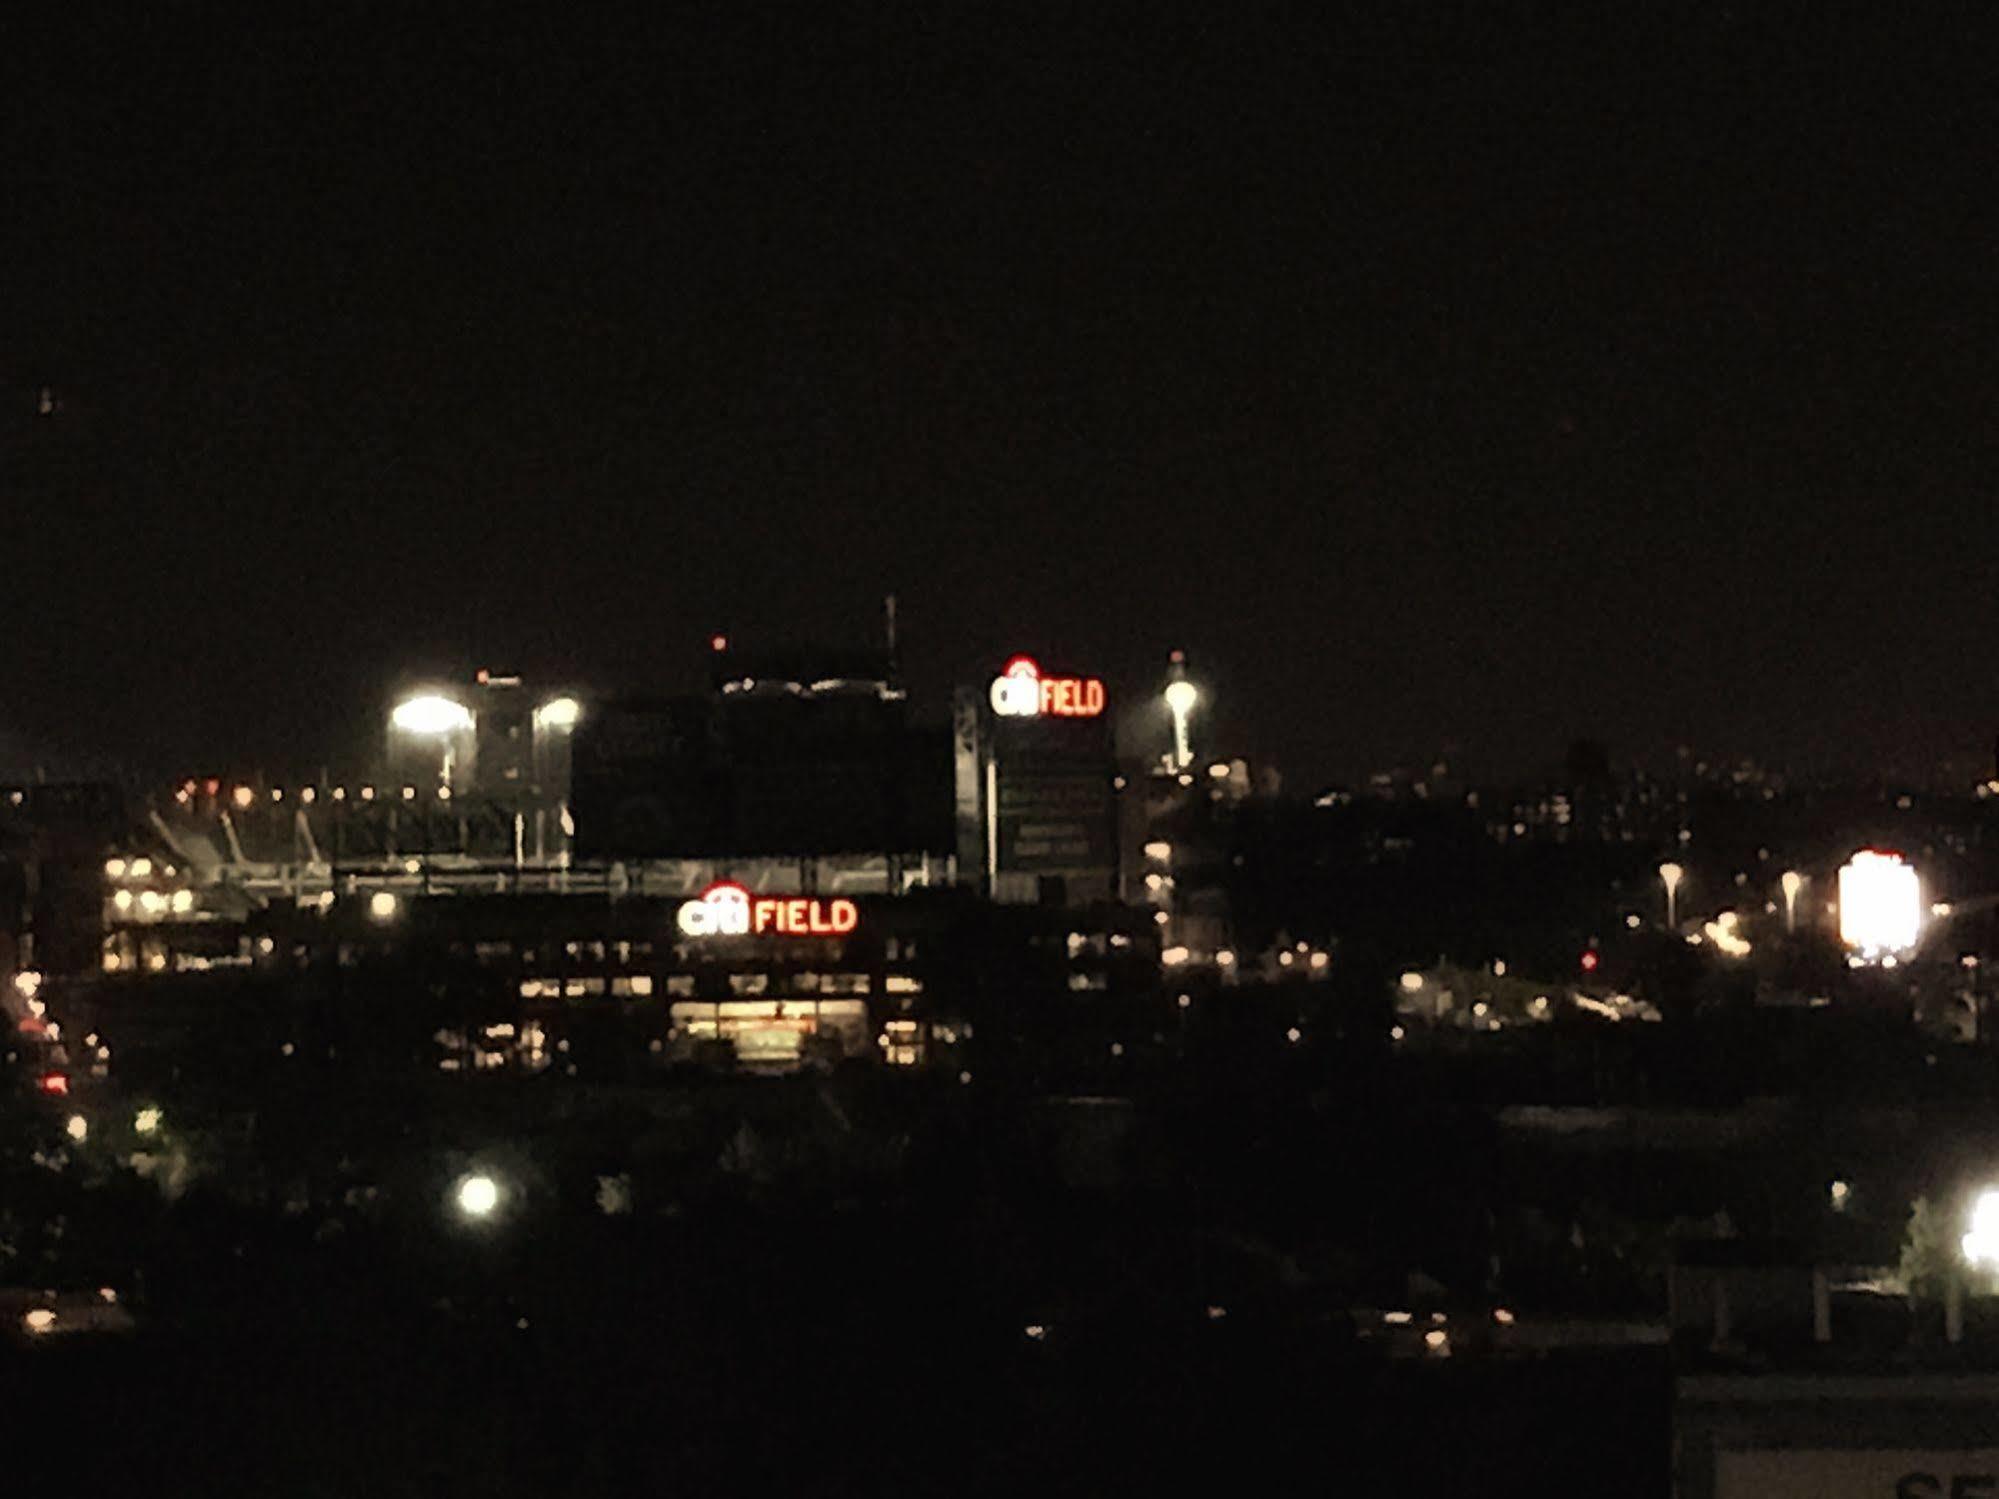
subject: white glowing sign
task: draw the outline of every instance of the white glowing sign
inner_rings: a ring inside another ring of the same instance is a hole
[[[753,896],[741,884],[725,881],[712,885],[698,898],[682,904],[677,915],[678,929],[688,937],[771,935],[824,937],[846,935],[857,929],[859,909],[852,900],[841,898],[826,900],[811,897]]]
[[[991,685],[989,699],[994,713],[1004,717],[1097,717],[1104,712],[1106,697],[1102,679],[1074,677],[1044,677],[1031,657],[1021,656],[1013,658]]]
[[[1889,955],[1906,951],[1916,944],[1922,920],[1920,881],[1915,871],[1897,853],[1862,849],[1838,873],[1839,930],[1844,943],[1865,955]]]

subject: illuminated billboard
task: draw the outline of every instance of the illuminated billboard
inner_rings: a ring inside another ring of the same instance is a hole
[[[988,699],[996,715],[1008,718],[1059,717],[1068,718],[1094,718],[1103,714],[1106,702],[1105,686],[1100,678],[1043,676],[1034,659],[1020,655],[1011,660],[991,685]]]
[[[700,897],[681,904],[676,925],[684,935],[695,938],[760,935],[821,937],[842,936],[852,933],[858,925],[858,908],[853,900],[789,896],[753,896],[745,887],[732,881],[722,881],[710,886]]]
[[[1857,852],[1838,873],[1839,924],[1842,941],[1865,957],[1890,956],[1913,948],[1919,935],[1922,913],[1920,882],[1915,870],[1896,853],[1870,849]]]

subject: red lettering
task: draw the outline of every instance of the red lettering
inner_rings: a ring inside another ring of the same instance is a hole
[[[768,899],[757,899],[753,905],[753,930],[760,935],[772,925],[773,918],[781,916],[781,902]]]
[[[809,928],[808,909],[810,902],[801,898],[787,901],[785,905],[785,917],[782,929],[790,933],[799,934],[806,932]]]
[[[851,932],[856,928],[858,921],[858,908],[852,900],[839,899],[832,902],[830,915],[832,932],[845,933]]]
[[[833,930],[827,915],[824,903],[814,899],[810,904],[809,915],[809,931],[815,935],[829,934]]]
[[[1098,716],[1103,712],[1105,705],[1105,688],[1101,679],[1089,679],[1084,685],[1084,703],[1082,711],[1085,716]]]

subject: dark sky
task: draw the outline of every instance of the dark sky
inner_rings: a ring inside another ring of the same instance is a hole
[[[50,7],[0,24],[8,78],[0,250],[0,502],[6,521],[0,731],[138,760],[280,767],[340,757],[400,674],[492,664],[613,684],[691,686],[711,627],[747,642],[866,638],[897,591],[913,688],[932,701],[1016,648],[1107,677],[1129,700],[1179,645],[1217,690],[1226,747],[1277,761],[1304,784],[1451,747],[1476,770],[1535,770],[1583,732],[1630,759],[1679,743],[1849,769],[1981,754],[1993,731],[1996,192],[1992,36],[1829,29],[1819,5],[1618,7],[1610,29],[1569,30],[1569,6],[1384,6],[1398,21],[1355,22],[1326,7],[1267,30],[1214,5],[1181,22],[1093,6],[661,7],[635,30],[577,17],[396,4],[266,8]]]

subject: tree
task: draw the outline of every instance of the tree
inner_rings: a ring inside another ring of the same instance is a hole
[[[1924,1196],[1914,1201],[1904,1239],[1898,1276],[1906,1294],[1913,1302],[1941,1301],[1956,1259],[1954,1238],[1947,1217]]]

